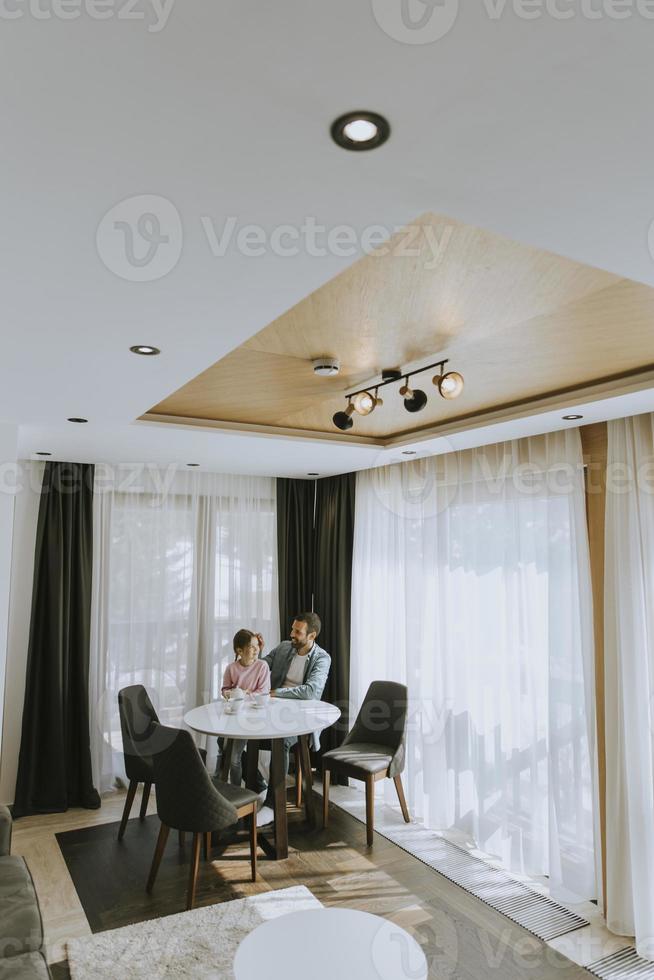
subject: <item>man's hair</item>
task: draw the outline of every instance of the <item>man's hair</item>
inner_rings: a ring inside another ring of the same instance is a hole
[[[233,647],[235,652],[248,646],[253,639],[255,638],[256,634],[249,630],[240,628],[234,636],[233,641]]]
[[[321,621],[319,616],[314,612],[303,612],[294,616],[294,621],[302,622],[306,623],[308,633],[315,633],[316,637],[317,638],[321,630]]]

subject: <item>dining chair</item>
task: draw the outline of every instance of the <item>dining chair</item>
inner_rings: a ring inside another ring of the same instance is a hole
[[[152,745],[157,808],[161,826],[146,887],[148,894],[153,889],[170,830],[175,829],[192,833],[193,840],[186,909],[194,908],[201,844],[205,845],[205,856],[209,857],[212,833],[220,831],[234,824],[241,818],[249,818],[251,881],[257,881],[257,834],[256,817],[258,798],[254,792],[214,780],[210,777],[190,732],[154,723]]]
[[[340,747],[322,754],[323,778],[323,827],[328,826],[330,774],[335,773],[346,777],[364,781],[366,792],[366,821],[367,845],[372,847],[374,824],[374,795],[376,782],[384,778],[393,778],[405,822],[410,823],[410,817],[404,793],[401,776],[405,763],[405,740],[408,700],[408,691],[405,685],[389,681],[374,681],[370,685],[353,726]]]
[[[138,786],[143,782],[143,790],[139,817],[142,821],[146,815],[151,787],[154,781],[154,772],[151,751],[152,726],[160,721],[144,685],[132,685],[118,691],[118,703],[122,737],[125,770],[129,783],[128,789],[118,834],[118,840],[122,840]]]
[[[125,832],[133,803],[139,784],[143,782],[143,787],[139,819],[143,821],[146,815],[152,785],[155,781],[152,754],[152,726],[159,723],[159,718],[146,689],[143,685],[137,684],[121,689],[118,693],[118,704],[122,738],[125,769],[129,784],[118,833],[118,840],[122,840]],[[180,847],[184,844],[184,835],[180,831],[179,840]],[[206,762],[206,750],[200,749],[200,755]]]

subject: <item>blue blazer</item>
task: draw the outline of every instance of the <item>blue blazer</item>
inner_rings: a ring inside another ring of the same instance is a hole
[[[326,684],[331,664],[331,659],[328,653],[316,643],[306,659],[302,684],[291,688],[282,688],[292,661],[296,652],[290,641],[281,641],[264,659],[271,669],[271,688],[279,698],[311,700],[320,700]],[[317,751],[320,746],[320,731],[313,733],[313,748]]]

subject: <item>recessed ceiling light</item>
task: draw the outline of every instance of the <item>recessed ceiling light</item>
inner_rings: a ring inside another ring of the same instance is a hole
[[[152,356],[157,355],[161,353],[160,349],[156,347],[148,345],[135,345],[130,347],[130,351],[136,354],[147,356]]]
[[[44,457],[46,456],[50,456],[53,454],[50,452],[40,451],[36,451],[38,452],[35,452],[35,455]]]
[[[334,121],[331,128],[331,136],[340,147],[351,150],[358,151],[374,149],[386,142],[390,135],[390,125],[384,117],[377,113],[364,110],[347,112]]]
[[[306,476],[313,477],[319,477],[320,474],[315,472],[310,472],[306,474],[308,475]]]
[[[416,451],[412,451],[406,450],[408,451],[402,451],[402,455],[409,456],[413,456],[417,454],[417,452]]]
[[[186,463],[187,467],[198,467],[201,465],[198,463],[194,462]]]
[[[566,415],[562,416],[563,420],[570,421],[579,420],[583,418],[583,415],[579,414],[568,414],[570,415]]]
[[[88,422],[88,419],[80,417],[71,417],[66,420],[70,422],[82,424]]]

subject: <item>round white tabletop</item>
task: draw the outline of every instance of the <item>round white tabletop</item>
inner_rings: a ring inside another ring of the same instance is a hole
[[[228,708],[231,702],[223,701],[215,702],[198,707],[186,713],[184,720],[188,727],[199,733],[225,737],[229,739],[273,739],[304,735],[327,728],[337,721],[341,713],[337,707],[322,701],[270,698],[263,707],[256,706],[251,700],[245,700],[235,713],[229,713]]]
[[[332,980],[336,977],[360,980],[426,980],[428,973],[427,961],[418,943],[403,929],[392,922],[366,912],[348,909],[323,908],[292,913],[268,920],[251,932],[239,945],[234,962],[234,980],[261,980],[261,976],[279,976],[287,980]],[[279,964],[279,972],[271,972],[271,964]]]

